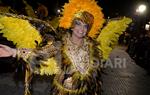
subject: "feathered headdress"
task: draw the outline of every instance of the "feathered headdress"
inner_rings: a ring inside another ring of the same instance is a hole
[[[59,26],[67,29],[70,28],[75,15],[76,14],[80,13],[84,11],[85,11],[93,15],[94,17],[94,21],[90,31],[89,30],[88,36],[92,38],[95,38],[96,36],[99,32],[99,30],[102,26],[104,22],[104,18],[103,18],[104,16],[101,10],[102,10],[102,8],[98,6],[96,1],[94,0],[69,0],[69,3],[66,3],[63,8],[64,8],[63,11],[63,15],[60,19],[60,23]]]

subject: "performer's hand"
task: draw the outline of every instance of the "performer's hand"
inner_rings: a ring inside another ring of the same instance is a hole
[[[73,82],[72,77],[68,77],[70,78],[65,79],[64,84],[65,87],[69,89],[73,88],[72,87]]]
[[[9,56],[15,57],[16,55],[16,49],[11,48],[8,46],[0,44],[0,57],[11,57]]]

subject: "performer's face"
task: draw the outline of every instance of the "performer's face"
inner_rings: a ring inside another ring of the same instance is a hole
[[[88,24],[85,23],[80,20],[75,20],[74,26],[72,30],[73,31],[72,34],[73,35],[79,38],[83,38],[87,33],[88,29]]]

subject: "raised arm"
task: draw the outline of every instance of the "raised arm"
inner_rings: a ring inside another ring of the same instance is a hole
[[[11,57],[16,57],[17,51],[17,50],[6,45],[4,45],[0,44],[0,57],[8,57],[13,56]]]

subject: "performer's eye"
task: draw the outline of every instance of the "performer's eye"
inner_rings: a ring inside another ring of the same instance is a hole
[[[88,26],[90,25],[86,24],[85,23],[84,28],[88,29],[90,27]]]
[[[81,22],[76,20],[75,23],[77,25],[81,25]]]

